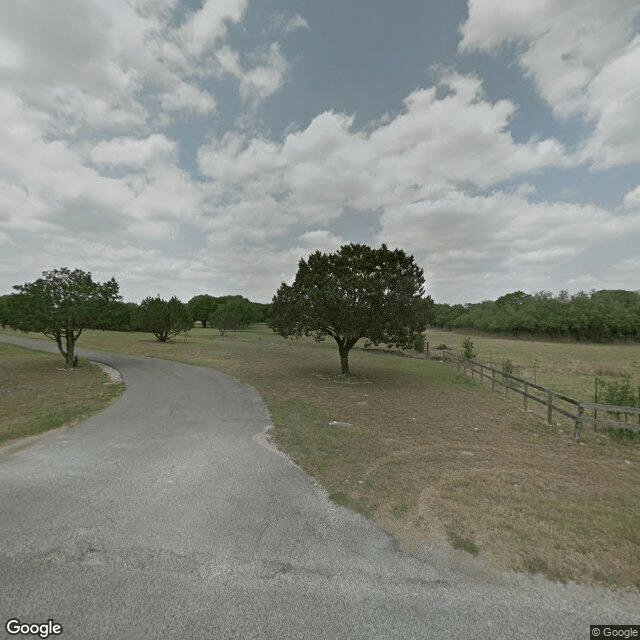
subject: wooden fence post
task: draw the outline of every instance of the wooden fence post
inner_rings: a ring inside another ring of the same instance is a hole
[[[496,372],[495,368],[492,368],[492,392],[495,392]]]
[[[528,400],[527,396],[528,392],[528,384],[526,381],[524,384],[524,391],[523,398],[524,410],[527,411],[528,407],[527,400]]]
[[[578,404],[578,413],[575,425],[574,436],[576,440],[579,440],[581,432],[582,424],[582,419],[584,411],[582,404]]]
[[[548,405],[547,420],[548,424],[552,424],[553,401],[553,397],[551,392],[549,391],[547,395],[548,395]]]

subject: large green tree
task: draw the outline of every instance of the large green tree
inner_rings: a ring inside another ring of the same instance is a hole
[[[90,273],[77,269],[62,268],[43,272],[42,277],[32,282],[14,286],[16,293],[5,298],[6,310],[6,325],[18,330],[40,332],[56,342],[68,368],[76,366],[75,345],[83,330],[104,322],[108,318],[112,304],[120,299],[118,283],[113,278],[105,283],[98,283],[93,281]]]
[[[188,301],[187,305],[190,313],[194,321],[199,321],[202,323],[202,327],[205,328],[209,319],[215,310],[218,302],[214,296],[207,294],[201,294],[193,297]]]
[[[413,258],[399,249],[391,250],[384,244],[378,249],[359,244],[348,244],[335,253],[326,254],[318,251],[305,260],[300,260],[297,275],[292,285],[282,284],[272,301],[270,324],[274,331],[285,337],[313,336],[320,341],[326,336],[332,337],[338,345],[342,374],[350,374],[348,355],[350,351],[360,338],[367,338],[375,345],[382,343],[403,348],[413,347],[417,336],[425,330],[433,302],[430,297],[424,297],[424,273],[415,263]]]
[[[141,302],[139,310],[139,322],[142,329],[152,333],[159,341],[164,342],[184,331],[190,330],[193,326],[193,320],[186,305],[174,296],[167,301],[158,297],[147,297]]]

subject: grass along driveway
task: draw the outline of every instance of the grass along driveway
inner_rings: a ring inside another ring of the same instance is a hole
[[[101,332],[83,333],[80,347],[167,358],[194,364],[214,367],[255,386],[267,404],[274,424],[271,439],[323,485],[335,501],[365,513],[391,532],[407,549],[444,545],[479,554],[497,567],[544,574],[551,578],[640,589],[640,445],[616,441],[605,435],[587,434],[582,443],[514,407],[440,362],[395,357],[356,349],[351,355],[351,368],[358,378],[348,383],[334,375],[340,370],[337,350],[331,342],[319,344],[310,339],[286,341],[262,326],[222,336],[212,329],[193,329],[189,338],[161,345],[148,334]]]
[[[0,444],[10,440],[36,434],[51,429],[77,422],[102,409],[123,392],[124,384],[114,383],[95,365],[85,360],[80,360],[80,366],[72,370],[64,369],[61,356],[0,342]]]

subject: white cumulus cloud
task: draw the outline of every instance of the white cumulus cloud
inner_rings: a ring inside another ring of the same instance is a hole
[[[640,63],[640,39],[634,31],[635,22],[640,12],[638,0],[566,0],[562,2],[519,0],[469,0],[469,17],[461,28],[462,38],[459,47],[462,52],[479,51],[494,53],[504,44],[515,41],[521,45],[518,61],[525,74],[533,79],[540,94],[551,106],[559,119],[578,114],[595,125],[593,136],[585,144],[580,155],[582,159],[594,161],[597,166],[614,166],[640,160],[640,129],[634,116],[640,108],[640,93],[637,80],[637,70]]]

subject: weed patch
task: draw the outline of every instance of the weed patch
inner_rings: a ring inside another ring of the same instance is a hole
[[[469,539],[461,537],[455,532],[451,531],[448,535],[451,543],[454,549],[462,550],[472,555],[477,556],[479,552],[477,547],[474,542]]]

